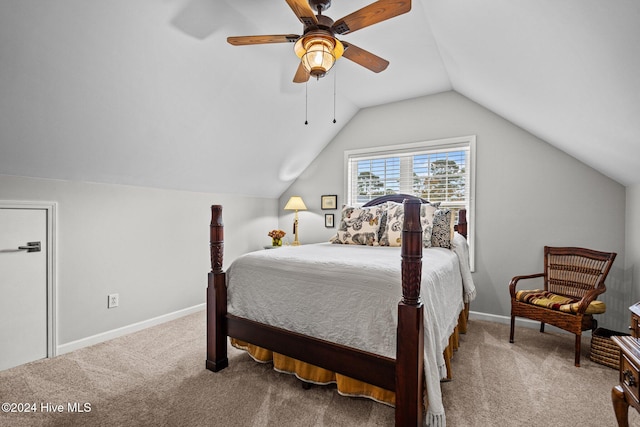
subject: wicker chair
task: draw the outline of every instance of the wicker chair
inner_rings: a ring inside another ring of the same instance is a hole
[[[547,323],[575,334],[575,366],[580,366],[581,335],[584,330],[595,330],[597,322],[592,315],[605,312],[605,305],[596,298],[606,290],[605,281],[617,253],[606,253],[583,248],[567,247],[544,247],[544,273],[513,277],[509,285],[511,300],[511,315],[510,342],[514,343],[514,328],[516,315],[541,322],[540,332],[544,332],[544,325]],[[516,286],[521,279],[544,278],[544,289],[516,291]]]

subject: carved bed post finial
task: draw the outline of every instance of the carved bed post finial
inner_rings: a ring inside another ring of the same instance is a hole
[[[402,303],[409,305],[420,305],[420,299],[422,256],[422,229],[420,219],[420,210],[421,202],[418,200],[405,199],[404,204],[404,222],[402,234],[402,290],[403,294]]]
[[[222,205],[211,205],[211,212],[210,235],[210,243],[211,265],[212,272],[222,272],[223,262],[224,236],[224,228],[222,220]]]

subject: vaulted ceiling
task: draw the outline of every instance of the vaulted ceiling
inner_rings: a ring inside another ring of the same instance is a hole
[[[291,83],[298,61],[290,44],[231,47],[225,40],[229,35],[302,33],[302,26],[284,0],[0,0],[0,174],[113,183],[195,191],[235,193],[277,198],[361,108],[452,90],[455,90],[623,184],[640,184],[640,0],[564,0],[414,0],[410,13],[339,37],[390,61],[388,69],[377,75],[343,57],[325,78],[305,84]],[[336,19],[370,4],[372,0],[335,0],[326,14]]]

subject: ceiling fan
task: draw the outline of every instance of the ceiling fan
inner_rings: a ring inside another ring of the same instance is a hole
[[[291,34],[243,36],[228,37],[227,41],[234,46],[275,43],[294,43],[294,51],[301,60],[293,80],[296,84],[306,82],[311,75],[318,79],[324,76],[331,68],[337,59],[343,56],[348,59],[374,72],[378,73],[386,69],[389,64],[388,61],[350,43],[340,41],[334,36],[351,33],[355,31],[408,12],[411,8],[411,0],[379,0],[352,13],[336,21],[321,13],[330,7],[332,0],[285,0],[304,26],[302,35]]]

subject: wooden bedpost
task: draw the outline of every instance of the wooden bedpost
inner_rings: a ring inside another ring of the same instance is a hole
[[[226,324],[227,304],[226,279],[223,267],[224,231],[222,219],[222,205],[211,205],[210,239],[211,271],[208,275],[207,302],[207,355],[206,368],[215,372],[228,367],[227,348],[227,331]]]
[[[402,289],[403,295],[398,307],[398,318],[396,364],[396,401],[395,422],[396,426],[421,426],[423,422],[423,389],[424,337],[424,320],[423,305],[420,298],[422,267],[422,230],[420,220],[420,200],[404,200],[404,223],[402,235]]]
[[[467,238],[468,230],[468,226],[466,217],[466,213],[467,213],[466,209],[460,209],[458,213],[458,222],[455,227],[456,231],[460,234],[465,237],[465,240]]]

